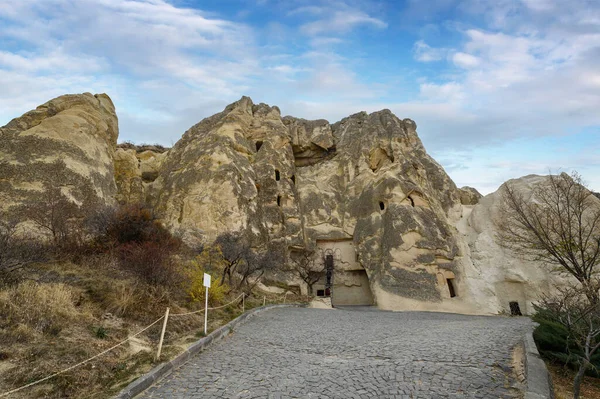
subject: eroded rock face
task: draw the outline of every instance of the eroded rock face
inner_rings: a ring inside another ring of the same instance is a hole
[[[461,242],[461,251],[466,254],[462,259],[465,276],[465,294],[477,307],[477,313],[510,313],[509,302],[517,302],[523,315],[533,313],[533,303],[544,294],[549,294],[555,287],[566,283],[568,279],[551,272],[555,267],[539,262],[530,261],[500,246],[497,239],[498,229],[496,222],[501,216],[502,193],[506,184],[510,184],[518,193],[526,198],[531,195],[532,188],[549,180],[546,176],[531,175],[516,179],[510,180],[493,193],[481,198],[477,205],[463,205],[463,216],[456,225],[464,239]]]
[[[163,163],[167,156],[168,150],[164,148],[158,148],[154,146],[137,146],[127,143],[119,145],[114,154],[115,180],[117,187],[117,192],[116,199],[120,204],[143,203],[152,202],[151,198],[152,184],[158,176]]]
[[[462,205],[476,205],[479,201],[482,196],[474,187],[464,186],[459,189],[460,200]]]
[[[139,160],[134,149],[129,149],[117,148],[114,155],[115,182],[117,187],[117,191],[116,198],[118,202],[122,204],[133,203],[143,203],[145,197],[140,164]]]
[[[118,122],[113,103],[107,95],[86,93],[79,95],[65,95],[52,100],[13,120],[0,129],[0,198],[3,207],[22,204],[33,193],[41,190],[44,182],[60,188],[75,201],[81,201],[79,189],[82,185],[91,185],[94,194],[100,202],[110,204],[114,202],[116,187],[114,179],[113,156],[118,134]]]
[[[104,204],[142,202],[152,206],[164,224],[190,244],[213,241],[221,232],[247,232],[256,248],[274,241],[291,251],[306,249],[316,251],[316,261],[334,264],[333,303],[377,304],[380,308],[398,310],[408,309],[490,314],[508,311],[509,302],[518,302],[523,313],[531,313],[531,302],[563,280],[550,273],[547,265],[525,261],[498,246],[494,221],[498,216],[502,190],[484,197],[470,187],[457,188],[441,166],[426,153],[411,119],[400,120],[388,110],[352,115],[332,125],[324,120],[310,121],[287,116],[282,118],[278,108],[252,102],[247,96],[189,129],[172,149],[124,144],[116,148],[118,125],[114,107],[108,96],[87,94],[60,96],[0,128],[0,196],[4,209],[24,202],[49,182],[81,204],[82,187],[90,187],[95,199]],[[528,176],[511,182],[524,194],[545,180],[539,176]],[[295,277],[279,270],[268,278],[301,285]],[[325,290],[323,281],[312,288]]]
[[[154,202],[156,210],[167,226],[182,233],[185,240],[191,243],[198,239],[211,240],[224,231],[249,231],[258,244],[271,240],[287,240],[288,245],[303,245],[302,230],[296,197],[294,157],[289,132],[282,120],[279,109],[262,104],[255,105],[249,98],[245,97],[229,106],[222,112],[206,119],[189,129],[170,151],[163,164],[153,187],[156,198]]]
[[[339,284],[353,285],[365,280],[361,273],[366,273],[375,301],[382,308],[419,308],[432,304],[437,308],[451,299],[447,279],[455,279],[459,289],[462,282],[456,231],[449,222],[460,218],[460,192],[441,167],[426,152],[416,133],[416,124],[409,119],[401,120],[387,110],[370,114],[357,113],[331,126],[326,120],[309,121],[290,117],[281,118],[279,108],[253,104],[249,98],[243,98],[221,112],[204,120],[187,131],[167,156],[152,189],[156,195],[155,208],[169,228],[182,232],[185,239],[213,240],[221,232],[245,230],[254,236],[256,245],[270,241],[280,241],[289,248],[305,248],[335,251],[337,242],[351,242],[350,250],[335,261],[349,266],[335,278]]]

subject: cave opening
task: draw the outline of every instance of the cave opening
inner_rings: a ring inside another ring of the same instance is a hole
[[[510,311],[512,316],[522,316],[522,313],[520,309],[519,303],[515,301],[511,301],[513,302],[509,302]]]
[[[456,293],[453,280],[455,280],[451,278],[447,278],[449,279],[446,279],[449,291],[450,297],[451,298],[453,298],[457,296]]]
[[[295,185],[296,183],[296,179],[295,175],[292,175],[291,178],[292,183]]]
[[[280,181],[280,171],[276,169],[275,172],[275,179],[276,181]]]
[[[385,206],[384,202],[380,201],[379,204],[379,206],[381,211],[385,210]]]
[[[281,202],[282,198],[279,194],[277,197],[277,205],[280,206],[281,206]]]
[[[256,151],[258,152],[262,146],[263,145],[263,141],[258,141],[254,144],[256,145]]]

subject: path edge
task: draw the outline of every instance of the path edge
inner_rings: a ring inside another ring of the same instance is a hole
[[[135,380],[122,390],[114,399],[129,399],[133,398],[151,386],[160,379],[185,363],[192,357],[201,352],[212,344],[229,335],[234,328],[242,324],[255,315],[264,311],[279,308],[306,307],[306,304],[276,304],[258,307],[244,313],[228,323],[215,330],[205,337],[192,344],[189,348],[168,362],[161,363],[153,369]]]
[[[541,357],[534,341],[532,331],[524,335],[525,359],[526,390],[524,399],[554,399],[554,392],[551,377],[545,363]]]

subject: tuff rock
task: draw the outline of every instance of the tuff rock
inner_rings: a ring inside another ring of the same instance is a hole
[[[86,93],[79,95],[66,95],[56,98],[17,118],[0,128],[0,198],[3,208],[22,204],[34,193],[40,191],[45,183],[60,188],[76,202],[84,201],[82,196],[95,196],[97,201],[107,204],[114,203],[116,188],[114,175],[113,160],[118,134],[118,121],[113,103],[107,95]],[[92,193],[82,193],[80,188],[89,185],[92,189]]]
[[[495,223],[502,189],[484,197],[471,187],[457,188],[441,166],[427,154],[418,136],[416,123],[409,119],[400,119],[388,110],[371,113],[359,112],[331,125],[327,120],[310,121],[282,115],[277,107],[254,103],[247,96],[191,127],[173,147],[116,145],[118,126],[114,107],[108,96],[87,94],[60,96],[0,128],[0,196],[5,206],[22,202],[46,180],[67,189],[79,181],[92,181],[96,197],[106,204],[142,202],[153,208],[164,224],[191,245],[210,242],[223,232],[247,234],[256,248],[275,242],[287,249],[289,254],[306,249],[316,251],[316,261],[333,264],[333,304],[375,304],[382,309],[403,310],[411,309],[485,314],[507,312],[509,302],[517,301],[524,313],[531,312],[531,302],[562,280],[549,272],[549,266],[523,260],[497,245]],[[529,176],[513,182],[522,193],[544,180],[541,176]],[[281,271],[268,278],[306,289],[296,276]],[[64,161],[64,171],[56,173],[58,158]]]

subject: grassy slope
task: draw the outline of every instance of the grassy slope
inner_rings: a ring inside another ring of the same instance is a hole
[[[203,304],[191,302],[185,298],[175,298],[168,291],[139,283],[105,258],[86,259],[83,266],[67,262],[42,265],[28,271],[26,283],[0,290],[0,375],[0,393],[37,380],[88,358],[125,339],[162,316],[168,305],[173,314],[202,308]],[[105,398],[117,392],[135,378],[157,365],[153,361],[162,321],[135,339],[101,357],[73,370],[11,396],[15,398],[80,398]],[[171,319],[168,325],[162,359],[174,357],[202,335],[203,318],[201,314]],[[209,330],[213,330],[241,313],[241,307],[235,304],[209,314]],[[262,305],[262,297],[248,299],[246,309]],[[268,301],[273,302],[281,300],[280,296],[271,296]],[[228,298],[222,298],[225,304],[237,295],[233,294]]]

